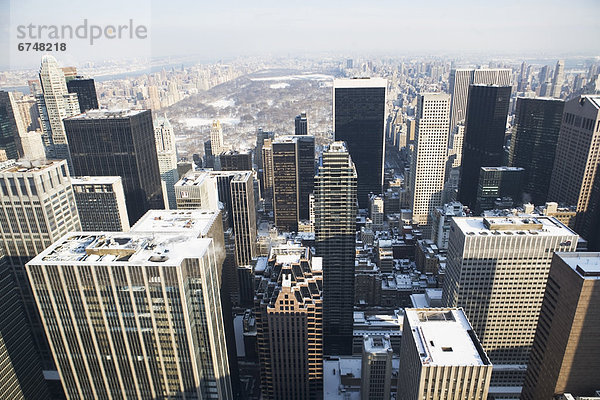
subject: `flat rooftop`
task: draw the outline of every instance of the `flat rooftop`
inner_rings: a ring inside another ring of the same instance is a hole
[[[18,173],[37,172],[64,162],[66,166],[66,160],[52,160],[41,159],[37,160],[30,161],[26,160],[21,160],[17,161],[13,160],[8,160],[0,163],[0,172],[5,173]]]
[[[86,112],[67,118],[67,120],[76,120],[109,119],[115,119],[126,118],[140,114],[150,110],[131,109],[115,110],[108,110],[102,109],[100,110],[90,110]]]
[[[119,176],[85,176],[81,177],[70,177],[72,185],[87,185],[102,184],[106,185],[107,184],[111,185],[117,183],[123,179]]]
[[[176,233],[132,232],[73,232],[64,236],[46,249],[28,263],[34,265],[154,265],[179,266],[185,258],[202,258],[208,250],[212,239],[200,239],[191,235]]]
[[[131,231],[136,232],[162,232],[166,233],[175,232],[192,232],[198,237],[207,235],[211,227],[216,223],[220,223],[220,211],[210,210],[199,209],[195,210],[150,210],[140,218],[136,224],[132,227]]]
[[[556,255],[580,275],[583,279],[600,279],[600,252],[576,252],[572,253],[566,252],[557,252]]]
[[[392,346],[389,337],[365,335],[363,338],[364,349],[370,353],[383,353],[392,352]]]
[[[490,365],[489,360],[478,341],[462,309],[450,308],[423,308],[419,309],[405,309],[405,316],[408,321],[423,365],[463,366],[468,365]]]
[[[338,78],[334,79],[334,88],[361,88],[380,87],[384,88],[387,87],[387,79],[375,77],[376,78],[364,77],[357,77],[353,78]]]
[[[481,170],[486,171],[490,171],[513,172],[524,171],[524,168],[518,167],[498,166],[496,167],[481,167]]]
[[[556,218],[548,216],[526,216],[522,217],[510,216],[502,216],[498,217],[454,217],[453,220],[456,225],[465,235],[469,236],[480,235],[478,236],[497,235],[524,235],[555,236],[573,236],[575,241],[576,233],[560,222]]]

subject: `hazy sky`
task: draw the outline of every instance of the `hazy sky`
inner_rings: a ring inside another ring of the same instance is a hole
[[[0,45],[9,46],[10,65],[39,64],[39,54],[27,54],[15,51],[18,43],[16,26],[22,24],[52,25],[69,24],[76,26],[86,19],[92,24],[102,25],[127,23],[131,19],[148,27],[150,38],[144,41],[103,39],[91,47],[84,39],[69,44],[68,53],[59,56],[75,61],[96,60],[108,57],[181,55],[194,54],[213,59],[240,55],[285,54],[320,52],[398,55],[409,53],[422,54],[453,54],[472,53],[528,55],[532,57],[567,55],[600,56],[600,0],[511,0],[507,1],[467,0],[363,0],[327,1],[305,0],[296,2],[264,0],[227,1],[207,0],[104,0],[100,1],[48,0],[0,0]]]

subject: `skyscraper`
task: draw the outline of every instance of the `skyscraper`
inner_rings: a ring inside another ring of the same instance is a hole
[[[577,248],[578,235],[552,217],[469,217],[459,218],[455,217],[451,223],[446,272],[444,283],[442,305],[450,307],[462,307],[495,367],[491,386],[517,387],[521,386],[535,332],[552,257],[554,251],[573,252]]]
[[[579,396],[593,396],[598,388],[598,372],[600,368],[600,344],[597,339],[600,335],[600,318],[597,311],[597,306],[600,302],[600,253],[578,253],[555,253],[550,270],[547,284],[521,398],[527,400],[551,398],[555,395],[569,392]]]
[[[314,187],[314,137],[306,135],[280,136],[271,143],[272,149],[273,171],[273,190],[275,225],[280,229],[286,231],[298,231],[298,220],[309,220],[309,196]]]
[[[174,185],[179,179],[179,175],[177,171],[177,155],[175,141],[175,137],[172,126],[169,121],[166,117],[157,117],[154,123],[154,130],[157,154],[161,179],[166,184],[169,209],[175,209],[176,205]]]
[[[71,178],[78,213],[81,224],[82,231],[107,231],[124,232],[128,231],[130,227],[128,218],[124,191],[121,177],[117,176],[98,176],[92,177],[89,176],[85,177],[75,177]]]
[[[180,233],[91,233],[75,232],[65,236],[27,264],[27,271],[67,396],[71,398],[108,398],[112,397],[145,398],[178,397],[225,399],[233,398],[230,380],[218,284],[219,280],[213,240]]]
[[[265,198],[266,202],[271,203],[272,201],[274,180],[273,175],[273,156],[272,139],[265,139],[264,143],[261,147],[262,157],[261,155],[262,165],[261,167],[262,175],[263,198]]]
[[[412,219],[414,223],[424,230],[424,236],[430,236],[433,214],[434,210],[442,205],[442,193],[444,188],[448,141],[448,129],[450,106],[450,96],[442,93],[427,93],[417,96],[417,109],[415,139],[415,155],[412,160],[410,179],[413,195],[410,202],[413,214]]]
[[[361,400],[386,400],[390,398],[390,392],[392,376],[392,363],[393,351],[389,336],[373,336],[365,335],[363,339],[363,348],[361,368]]]
[[[385,145],[384,134],[385,126],[385,111],[387,80],[382,78],[357,78],[355,79],[335,79],[333,89],[333,113],[335,140],[345,142],[357,171],[358,179],[358,189],[357,196],[360,208],[368,208],[369,193],[382,194]]]
[[[261,371],[261,387],[262,397],[268,400],[283,399],[305,400],[322,398],[323,384],[323,337],[322,270],[321,257],[311,257],[310,249],[293,245],[281,245],[272,249],[266,270],[257,276],[254,313],[256,317],[257,333],[257,346]]]
[[[510,86],[512,82],[511,77],[512,73],[510,69],[452,69],[450,73],[449,82],[449,90],[451,97],[450,132],[454,129],[459,122],[463,121],[466,117],[469,92],[469,86],[472,84],[497,85],[502,86]]]
[[[556,154],[548,194],[548,200],[567,205],[576,205],[578,214],[576,221],[575,230],[580,233],[586,240],[591,233],[584,229],[586,216],[589,208],[593,185],[598,173],[598,165],[600,161],[600,96],[580,96],[566,102],[556,150]]]
[[[552,83],[550,96],[554,98],[560,98],[563,82],[564,84],[564,60],[558,60],[556,66]]]
[[[19,132],[17,124],[17,119],[15,115],[18,111],[13,110],[13,104],[12,93],[4,91],[0,91],[0,149],[6,150],[7,159],[18,159],[23,153],[23,152],[19,138]]]
[[[533,204],[543,204],[547,201],[547,197],[558,141],[564,106],[564,101],[545,98],[524,98],[518,97],[516,105],[516,116],[511,138],[509,166],[526,168],[523,174],[523,192]]]
[[[256,256],[256,237],[257,233],[256,226],[256,211],[254,193],[254,179],[251,171],[234,173],[230,184],[232,209],[231,212],[232,225],[234,229],[236,256],[236,265],[240,266],[245,265],[249,265]]]
[[[124,188],[130,225],[133,225],[148,209],[163,209],[165,204],[160,180],[160,173],[155,141],[155,136],[150,110],[123,110],[119,111],[93,110],[64,120],[75,174],[79,176],[121,176]]]
[[[480,168],[484,166],[498,166],[503,165],[503,150],[511,87],[507,86],[487,85],[471,85],[469,91],[469,97],[466,116],[465,133],[461,166],[459,189],[459,202],[471,207],[475,207]]]
[[[72,168],[67,138],[63,123],[63,119],[80,113],[80,109],[76,93],[68,93],[64,74],[54,57],[50,55],[43,55],[39,74],[43,95],[37,96],[42,123],[42,129],[44,133],[47,146],[47,156],[51,159],[66,159],[70,169]]]
[[[522,180],[524,169],[517,167],[481,167],[478,181],[477,196],[475,210],[479,212],[496,208],[495,205],[497,199],[500,199],[507,202],[510,197],[511,206],[522,205]]]
[[[225,171],[252,171],[252,154],[249,150],[243,151],[231,150],[227,150],[215,156],[215,169]]]
[[[486,400],[492,372],[492,365],[480,343],[463,310],[454,308],[431,308],[427,309],[405,309],[402,339],[400,351],[401,367],[399,372],[397,398],[403,400],[431,399],[436,400],[459,398],[463,400]]]
[[[219,120],[214,120],[211,127],[210,134],[211,147],[212,155],[216,156],[220,154],[222,151],[226,150],[224,145],[223,132],[221,125]]]
[[[354,285],[355,240],[357,205],[356,201],[357,173],[345,143],[336,141],[323,152],[315,179],[314,207],[315,217],[315,241],[317,255],[323,258],[323,292],[324,298],[323,321],[324,348],[327,354],[352,354]]]
[[[308,135],[308,121],[307,117],[306,112],[302,112],[301,114],[295,117],[295,135]]]
[[[80,76],[77,76],[67,82],[67,89],[69,93],[76,93],[79,105],[80,112],[83,113],[90,110],[99,108],[95,85],[93,79]]]
[[[7,267],[11,273],[19,295],[20,306],[24,309],[30,334],[33,338],[37,355],[40,359],[44,370],[54,370],[54,363],[43,329],[28,279],[24,267],[25,263],[70,231],[81,229],[74,196],[66,161],[49,161],[43,160],[32,162],[25,161],[17,163],[10,160],[0,164],[0,188],[2,200],[0,207],[0,239],[6,254]]]

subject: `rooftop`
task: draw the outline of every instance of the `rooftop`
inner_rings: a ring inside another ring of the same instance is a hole
[[[118,182],[123,179],[119,176],[85,176],[81,177],[70,177],[72,185],[81,185],[102,184],[107,184],[111,185]]]
[[[496,167],[481,167],[481,170],[486,171],[514,171],[512,172],[520,171],[524,171],[524,168],[518,167],[498,166]]]
[[[511,235],[565,236],[577,236],[577,234],[553,217],[547,216],[534,216],[520,217],[508,216],[506,217],[454,217],[453,220],[457,227],[467,236]]]
[[[21,160],[17,161],[13,160],[8,160],[0,163],[0,172],[7,173],[21,173],[42,171],[43,170],[61,163],[65,163],[66,166],[66,160],[53,160],[39,159],[30,161],[28,160]]]
[[[29,264],[40,265],[82,265],[146,265],[157,264],[169,266],[179,266],[185,258],[200,258],[207,252],[212,239],[199,239],[194,236],[180,233],[116,232],[73,232],[66,235],[50,246],[29,262]]]
[[[140,218],[131,230],[137,232],[165,232],[163,233],[188,231],[193,232],[196,237],[206,236],[216,220],[220,223],[220,211],[199,209],[193,210],[150,210]]]
[[[392,346],[389,337],[375,336],[368,335],[364,335],[363,339],[364,347],[364,351],[371,353],[383,353],[392,352]]]
[[[65,119],[68,120],[95,119],[113,119],[126,118],[140,114],[150,110],[132,110],[132,109],[114,110],[108,111],[110,110],[100,109],[102,110],[90,110],[80,114]]]
[[[572,253],[568,252],[562,252],[560,253],[555,253],[557,256],[574,270],[584,279],[593,279],[600,280],[600,252],[576,252]]]
[[[408,321],[423,365],[442,365],[446,366],[455,365],[490,365],[489,361],[462,309],[450,308],[423,308],[419,309],[405,309],[405,317]]]
[[[387,87],[387,79],[383,78],[356,77],[354,78],[338,78],[334,79],[334,88],[352,88],[375,87]]]

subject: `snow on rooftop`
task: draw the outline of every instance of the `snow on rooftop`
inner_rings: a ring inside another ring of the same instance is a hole
[[[600,279],[600,252],[576,252],[572,253],[556,253],[558,257],[585,279]]]
[[[82,176],[78,177],[70,177],[72,185],[78,185],[107,184],[111,185],[123,179],[119,176]]]
[[[387,79],[383,78],[356,77],[358,78],[338,78],[334,79],[334,88],[353,88],[376,87],[387,87]]]
[[[518,217],[510,216],[508,217],[454,217],[453,220],[457,227],[466,235],[470,236],[477,235],[481,236],[496,235],[514,235],[512,234],[527,235],[556,236],[576,236],[576,233],[553,217],[547,216],[536,216]]]
[[[175,232],[188,231],[197,232],[197,236],[206,235],[215,222],[220,216],[219,211],[211,210],[197,209],[195,210],[150,210],[140,218],[131,230],[138,232]]]

